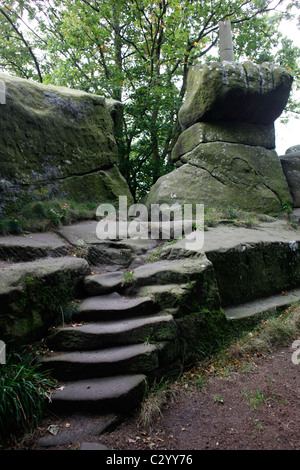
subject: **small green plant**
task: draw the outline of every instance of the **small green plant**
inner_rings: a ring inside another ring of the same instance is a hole
[[[282,205],[282,210],[285,212],[290,213],[292,212],[292,208],[288,205],[290,204],[284,203],[280,204]]]
[[[219,395],[214,395],[213,400],[214,398],[214,403],[221,404],[225,403],[224,402],[223,398]]]
[[[131,285],[135,283],[135,279],[133,271],[125,271],[123,274],[123,278],[121,286],[123,286],[122,287]]]
[[[252,409],[256,410],[262,405],[266,402],[266,398],[264,394],[264,393],[257,389],[253,392],[249,391],[244,391],[242,395],[245,396],[248,400],[249,405]]]
[[[15,437],[25,431],[32,431],[39,423],[46,408],[46,403],[50,398],[50,391],[57,383],[49,377],[47,373],[41,372],[32,355],[27,355],[23,356],[16,354],[8,356],[6,364],[0,366],[0,447],[3,447],[11,438]]]
[[[157,261],[161,258],[160,257],[163,246],[161,246],[155,250],[153,250],[150,254],[145,260],[146,263],[149,263]]]
[[[254,423],[257,429],[262,430],[264,426],[262,425],[264,424],[260,423],[258,419],[254,418]]]

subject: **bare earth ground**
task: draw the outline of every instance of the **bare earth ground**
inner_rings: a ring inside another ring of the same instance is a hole
[[[176,387],[178,392],[163,410],[150,433],[144,430],[138,413],[109,432],[104,433],[97,437],[90,437],[88,441],[102,444],[113,450],[150,450],[154,451],[169,450],[300,450],[300,365],[292,363],[292,355],[294,351],[291,346],[278,348],[271,356],[256,357],[244,368],[226,375],[210,375],[205,387],[186,386],[182,385]],[[37,438],[47,433],[47,426],[56,422],[51,418],[40,430],[37,434],[16,448],[30,450],[42,449],[37,444]],[[49,448],[55,450],[80,449],[80,442],[63,446]],[[81,426],[81,422],[75,420],[71,425],[75,429]],[[63,427],[69,425],[63,419],[57,422]]]

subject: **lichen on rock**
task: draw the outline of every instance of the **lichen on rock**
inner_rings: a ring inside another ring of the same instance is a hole
[[[132,200],[128,185],[117,168],[117,147],[114,134],[114,122],[110,112],[112,105],[106,102],[104,97],[62,87],[40,84],[27,80],[0,74],[0,80],[5,83],[6,95],[6,104],[0,106],[0,213],[8,214],[26,202],[54,197],[70,197],[79,202],[93,201],[106,202],[114,201],[120,195],[126,195]]]

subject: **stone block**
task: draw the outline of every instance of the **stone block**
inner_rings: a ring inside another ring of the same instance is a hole
[[[275,132],[273,124],[268,125],[247,123],[227,122],[217,122],[211,123],[199,122],[186,129],[180,136],[173,149],[171,158],[174,163],[179,160],[181,156],[191,151],[200,144],[211,142],[223,142],[250,145],[263,147],[269,149],[275,149]]]
[[[179,120],[182,128],[186,129],[197,122],[232,121],[262,124],[271,124],[279,117],[286,105],[290,92],[293,80],[292,74],[287,70],[276,65],[265,63],[258,65],[251,62],[240,63],[224,62],[212,62],[190,68],[188,78],[186,99],[179,112]]]

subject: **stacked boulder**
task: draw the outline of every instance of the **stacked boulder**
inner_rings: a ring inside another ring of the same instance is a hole
[[[173,150],[171,157],[177,168],[159,179],[148,194],[146,202],[149,207],[153,204],[195,203],[221,207],[226,206],[264,213],[275,214],[281,209],[283,203],[292,204],[291,195],[275,147],[274,121],[279,117],[286,105],[291,89],[293,78],[289,70],[267,63],[257,65],[250,62],[241,63],[227,62],[213,62],[194,67],[189,71],[186,100],[179,112],[179,120],[183,130]]]

